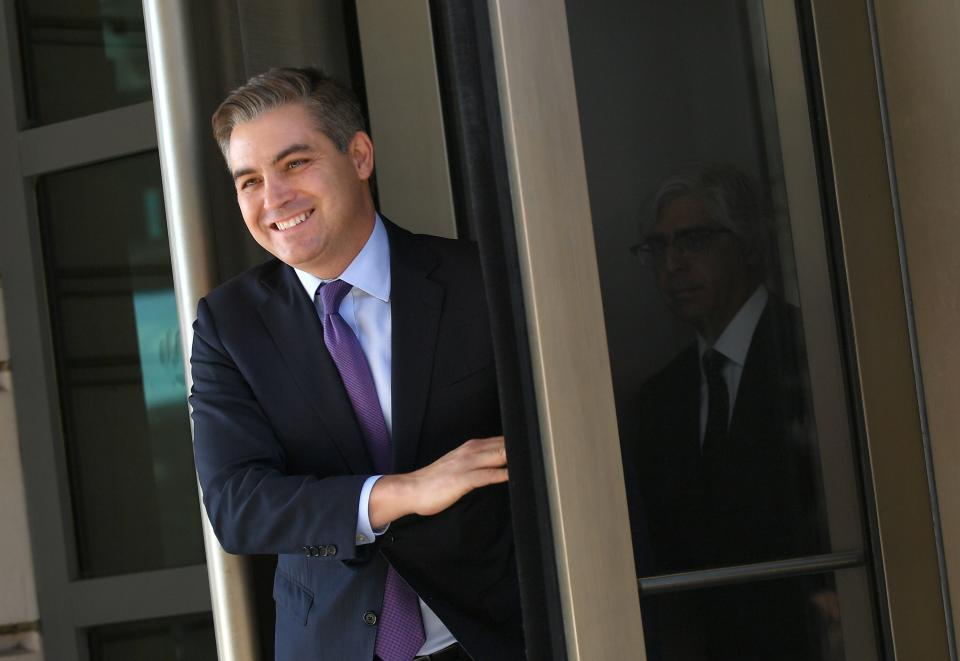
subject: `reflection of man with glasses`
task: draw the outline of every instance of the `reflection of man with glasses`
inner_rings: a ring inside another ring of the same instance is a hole
[[[695,330],[698,339],[641,388],[636,466],[657,572],[663,573],[772,560],[821,552],[817,519],[819,490],[815,488],[805,388],[805,367],[797,311],[765,286],[771,260],[771,235],[749,177],[731,166],[694,164],[664,180],[656,196],[652,216],[635,251],[653,271],[657,286],[671,311]],[[808,604],[803,592],[773,581],[762,586],[693,594],[677,608],[701,608],[705,653],[694,658],[725,659],[817,659],[806,650]]]

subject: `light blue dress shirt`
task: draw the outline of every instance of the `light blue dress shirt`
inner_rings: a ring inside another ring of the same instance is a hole
[[[392,330],[390,297],[391,287],[389,242],[382,219],[377,214],[373,231],[362,249],[338,278],[354,286],[340,304],[339,312],[356,335],[369,363],[378,397],[388,431],[392,434],[392,384],[391,380]],[[457,642],[448,629],[421,599],[420,604],[426,639],[418,655],[430,654]],[[360,545],[374,542],[376,537],[387,529],[374,531],[369,521],[369,496],[374,485],[381,476],[375,474],[366,480],[361,491],[358,509],[356,543]],[[309,297],[314,300],[320,313],[320,301],[315,296],[317,289],[325,281],[311,274],[295,269],[297,275]]]
[[[721,372],[727,385],[729,406],[728,411],[728,425],[731,420],[745,363],[754,333],[769,297],[768,289],[762,283],[745,302],[715,342],[712,348],[728,358]],[[702,364],[703,354],[709,347],[706,341],[698,333],[698,353],[701,375],[700,400],[700,442],[702,446],[706,431],[708,412],[708,387]]]

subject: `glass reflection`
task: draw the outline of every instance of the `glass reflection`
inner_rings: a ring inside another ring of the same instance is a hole
[[[673,316],[692,330],[696,338],[641,387],[637,408],[636,465],[655,572],[666,573],[700,567],[746,563],[819,553],[825,548],[818,504],[822,499],[813,453],[811,418],[807,409],[807,381],[799,310],[784,300],[770,275],[776,262],[770,226],[751,179],[732,165],[695,163],[667,176],[659,187],[636,251],[651,271],[656,287]]]
[[[864,552],[863,509],[847,406],[821,214],[824,196],[813,157],[802,38],[795,4],[752,0],[613,1],[600,13],[591,2],[567,0],[566,7],[601,291],[638,575],[660,575],[656,585],[677,591],[684,582],[671,574],[783,559],[845,551]],[[877,659],[869,569],[862,566],[836,577],[837,588],[812,578],[752,583],[746,578],[729,588],[641,597],[649,659],[724,661],[731,659]],[[844,652],[840,657],[825,640],[841,619]],[[828,627],[818,618],[834,604],[841,610]]]
[[[43,176],[37,183],[56,355],[79,572],[84,578],[203,563],[203,552],[178,325],[162,199],[158,156],[153,152]]]
[[[649,659],[674,661],[842,661],[847,658],[839,605],[832,575],[808,576],[645,597],[643,602]]]
[[[139,661],[217,661],[217,652],[212,619],[209,614],[202,614],[109,625],[92,628],[87,631],[90,661],[129,661],[135,659]]]
[[[61,121],[148,100],[152,98],[141,1],[132,0],[19,0],[20,36],[27,85],[28,111],[33,125]]]

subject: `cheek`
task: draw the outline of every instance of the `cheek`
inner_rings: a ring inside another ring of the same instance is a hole
[[[655,267],[654,276],[655,281],[657,285],[661,291],[665,289],[668,280],[667,275],[667,270],[663,267]]]
[[[244,213],[243,217],[245,225],[248,231],[252,234],[256,234],[258,230],[258,226],[254,219],[247,217]]]
[[[247,228],[252,232],[258,227],[258,218],[257,207],[248,199],[238,199],[238,203],[241,215]]]
[[[723,273],[714,268],[712,263],[706,263],[700,265],[697,275],[697,279],[703,288],[706,298],[713,299],[718,289],[723,289],[725,285]]]
[[[696,277],[700,283],[707,287],[716,283],[718,278],[722,277],[722,269],[719,269],[717,261],[712,254],[707,253],[690,260],[690,270]]]
[[[719,289],[727,289],[734,283],[738,282],[746,273],[745,256],[737,251],[729,250],[714,255],[706,264],[705,276],[709,276],[711,282]]]

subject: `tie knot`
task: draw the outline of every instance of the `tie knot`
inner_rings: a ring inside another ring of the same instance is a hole
[[[323,284],[318,290],[317,294],[320,298],[323,306],[323,311],[325,315],[334,314],[338,312],[341,302],[346,295],[354,286],[344,281],[338,279]]]
[[[702,359],[702,363],[705,374],[709,377],[720,375],[727,360],[726,356],[710,347],[704,353]]]

